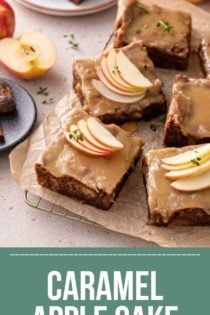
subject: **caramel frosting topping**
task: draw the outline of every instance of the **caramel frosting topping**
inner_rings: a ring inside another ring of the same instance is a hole
[[[143,142],[140,138],[132,136],[127,132],[115,125],[106,125],[107,129],[124,145],[123,149],[108,157],[94,157],[86,155],[70,146],[65,138],[63,131],[58,135],[46,149],[41,158],[41,162],[46,169],[56,177],[69,176],[79,181],[85,185],[97,191],[102,190],[109,194],[112,192],[133,163],[135,158],[143,145]],[[65,130],[68,131],[70,125],[75,124],[82,119],[86,119],[89,117],[87,113],[79,109],[73,109],[71,115],[71,116],[66,124]]]

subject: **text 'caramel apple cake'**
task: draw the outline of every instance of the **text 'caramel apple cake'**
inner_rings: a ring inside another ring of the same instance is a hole
[[[96,117],[107,123],[120,123],[154,117],[166,111],[166,101],[161,89],[162,84],[156,75],[153,63],[149,57],[146,50],[141,41],[135,41],[127,46],[119,49],[109,49],[105,51],[98,57],[94,59],[84,59],[76,60],[73,65],[74,88],[85,110],[91,115]]]
[[[180,70],[186,69],[188,62],[190,51],[191,29],[191,15],[182,11],[172,10],[155,5],[149,5],[137,0],[121,0],[121,9],[118,14],[115,26],[115,41],[114,43],[115,47],[121,47],[137,40],[142,40],[143,44],[147,49],[149,55],[156,66],[166,68],[174,68]]]
[[[78,109],[72,109],[71,115],[64,130],[61,130],[57,137],[44,151],[39,160],[35,165],[38,183],[43,186],[57,192],[77,199],[88,204],[98,207],[105,210],[109,209],[114,202],[128,176],[141,156],[143,144],[143,141],[138,137],[133,136],[116,125],[105,125],[95,118],[90,116],[82,110]]]

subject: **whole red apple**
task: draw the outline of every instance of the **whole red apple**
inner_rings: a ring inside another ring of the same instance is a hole
[[[14,32],[15,26],[15,15],[13,10],[11,6],[4,0],[0,0],[0,39],[2,39],[8,37],[12,37]]]

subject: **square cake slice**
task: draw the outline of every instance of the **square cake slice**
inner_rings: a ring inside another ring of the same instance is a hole
[[[167,225],[210,225],[210,143],[203,145],[197,145],[180,148],[168,148],[150,151],[145,155],[143,163],[143,171],[145,180],[147,195],[149,214],[149,224],[158,226]]]
[[[141,41],[137,41],[125,47],[118,49],[110,49],[104,52],[97,58],[84,60],[76,60],[73,65],[74,88],[79,97],[84,109],[93,116],[97,117],[106,123],[115,123],[120,124],[125,122],[132,121],[154,117],[166,111],[166,101],[161,89],[162,83],[156,76],[153,63],[147,54],[146,50],[142,45]]]
[[[157,67],[170,68],[181,70],[186,69],[188,62],[190,52],[191,32],[191,15],[187,13],[175,10],[172,10],[155,5],[149,5],[137,0],[121,0],[119,3],[119,7],[118,14],[115,26],[115,47],[121,47],[137,40],[142,40],[145,47],[147,48],[149,56]]]
[[[206,76],[210,78],[210,37],[208,38],[203,38],[200,47],[200,57],[202,62],[203,68],[205,72]]]
[[[210,113],[210,80],[206,79],[188,79],[186,76],[180,75],[175,76],[175,82],[173,87],[172,98],[167,117],[164,135],[164,142],[166,146],[172,146],[179,147],[191,144],[210,142],[210,119],[209,121]]]
[[[116,125],[104,125],[98,119],[91,117],[83,110],[74,108],[64,128],[52,142],[44,151],[35,165],[35,169],[37,176],[37,180],[39,184],[51,190],[68,196],[102,209],[107,210],[111,207],[129,175],[134,168],[142,153],[143,141],[138,137],[133,136]]]

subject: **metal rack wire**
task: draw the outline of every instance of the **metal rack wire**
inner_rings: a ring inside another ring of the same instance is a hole
[[[42,198],[29,192],[26,190],[24,193],[24,200],[27,205],[33,208],[47,213],[51,215],[55,215],[69,219],[75,221],[90,225],[95,226],[102,228],[102,226],[98,224],[88,220],[85,218],[81,216],[76,215],[72,213],[68,210],[45,200]]]

